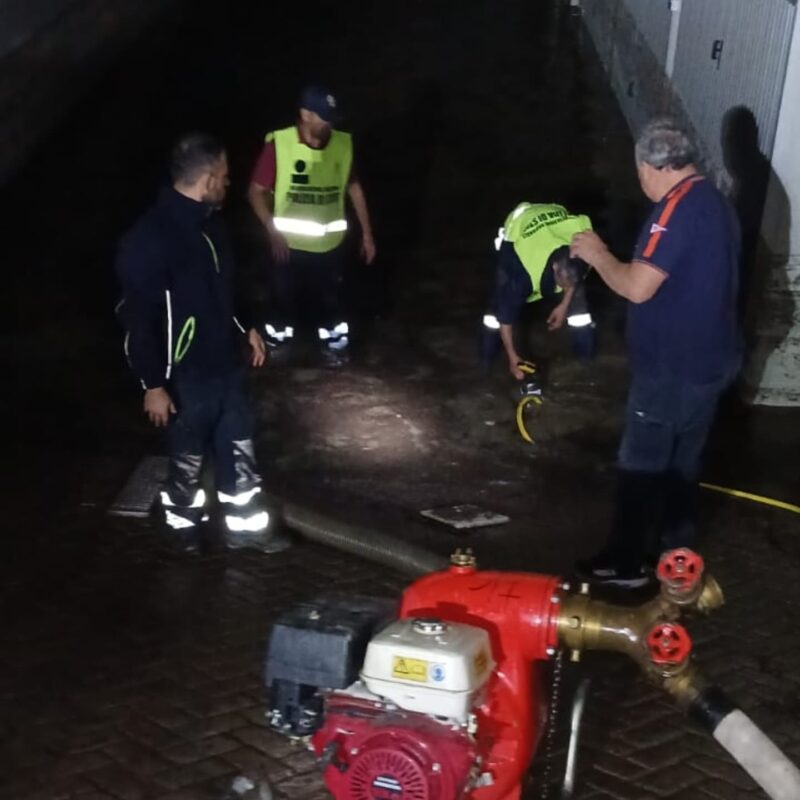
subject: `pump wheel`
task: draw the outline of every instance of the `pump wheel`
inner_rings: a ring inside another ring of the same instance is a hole
[[[652,663],[661,666],[676,666],[685,662],[689,657],[692,647],[691,639],[686,629],[678,623],[663,623],[655,625],[647,637],[647,643]]]
[[[675,594],[688,594],[694,590],[702,578],[704,570],[704,562],[702,556],[687,548],[679,548],[666,553],[661,557],[657,569],[657,577],[663,583]]]

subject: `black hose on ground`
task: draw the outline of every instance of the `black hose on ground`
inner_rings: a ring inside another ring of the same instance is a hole
[[[384,565],[412,576],[418,576],[447,568],[450,559],[371,529],[339,521],[300,505],[283,501],[281,507],[284,521],[289,528],[312,540]]]

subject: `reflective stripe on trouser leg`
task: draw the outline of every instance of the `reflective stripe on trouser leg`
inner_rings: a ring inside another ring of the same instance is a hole
[[[236,507],[243,507],[248,505],[261,491],[261,487],[258,486],[251,489],[232,495],[227,494],[223,492],[218,492],[218,499],[221,504],[229,504]]]
[[[233,513],[225,514],[225,524],[228,530],[235,533],[247,532],[254,533],[266,532],[270,520],[269,513],[265,510],[253,512],[247,516],[243,516],[237,513]]]
[[[161,492],[161,501],[165,516],[165,521],[168,526],[176,530],[195,527],[203,519],[206,496],[203,489],[198,489],[190,505],[178,505],[171,498],[169,492],[165,490]]]
[[[257,486],[234,495],[229,495],[223,492],[218,492],[218,499],[223,509],[224,521],[228,530],[236,533],[243,532],[256,533],[266,531],[270,520],[269,514],[263,507],[261,500],[261,487]]]
[[[345,321],[341,321],[329,329],[322,327],[318,327],[318,338],[323,341],[340,338],[340,337],[349,335],[349,324]]]
[[[349,344],[349,324],[345,321],[341,321],[329,329],[322,327],[318,328],[318,339],[322,342],[331,350],[344,350]]]
[[[292,339],[294,334],[294,328],[287,325],[279,328],[269,323],[265,324],[265,330],[269,338],[277,342],[282,343],[288,339]]]
[[[577,328],[584,327],[591,325],[593,321],[590,313],[581,313],[577,314],[574,314],[567,317],[567,323],[569,327]]]
[[[250,438],[231,442],[235,474],[235,489],[234,493],[218,492],[218,499],[223,508],[225,524],[230,532],[260,532],[266,530],[269,523],[269,514],[265,511],[261,502],[261,479],[257,472],[253,442]]]
[[[167,485],[161,493],[161,501],[167,525],[174,529],[194,527],[202,520],[206,498],[205,493],[199,486],[200,475],[204,456],[192,454],[179,454],[170,457]]]

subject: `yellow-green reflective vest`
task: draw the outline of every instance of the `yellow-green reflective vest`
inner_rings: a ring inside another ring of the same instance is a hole
[[[515,251],[531,279],[532,291],[526,302],[532,302],[541,299],[541,279],[550,256],[557,248],[570,244],[572,238],[576,233],[592,229],[591,221],[587,215],[570,215],[563,206],[555,204],[537,204],[521,203],[509,214],[504,224],[503,239],[513,243]],[[556,285],[556,292],[563,292],[562,288]]]
[[[301,142],[296,126],[292,126],[267,134],[266,142],[274,141],[276,156],[276,179],[274,195],[274,221],[276,228],[284,234],[291,249],[317,253],[327,252],[338,246],[343,240],[347,226],[345,211],[345,192],[349,179],[352,162],[352,139],[350,134],[334,130],[327,145],[321,149],[314,149]]]

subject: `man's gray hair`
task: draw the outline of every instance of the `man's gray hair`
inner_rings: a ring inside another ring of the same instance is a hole
[[[659,169],[666,167],[674,169],[681,169],[695,162],[697,155],[696,147],[686,129],[673,119],[669,118],[659,118],[647,123],[641,131],[637,139],[635,147],[635,156],[637,163],[644,163]]]

